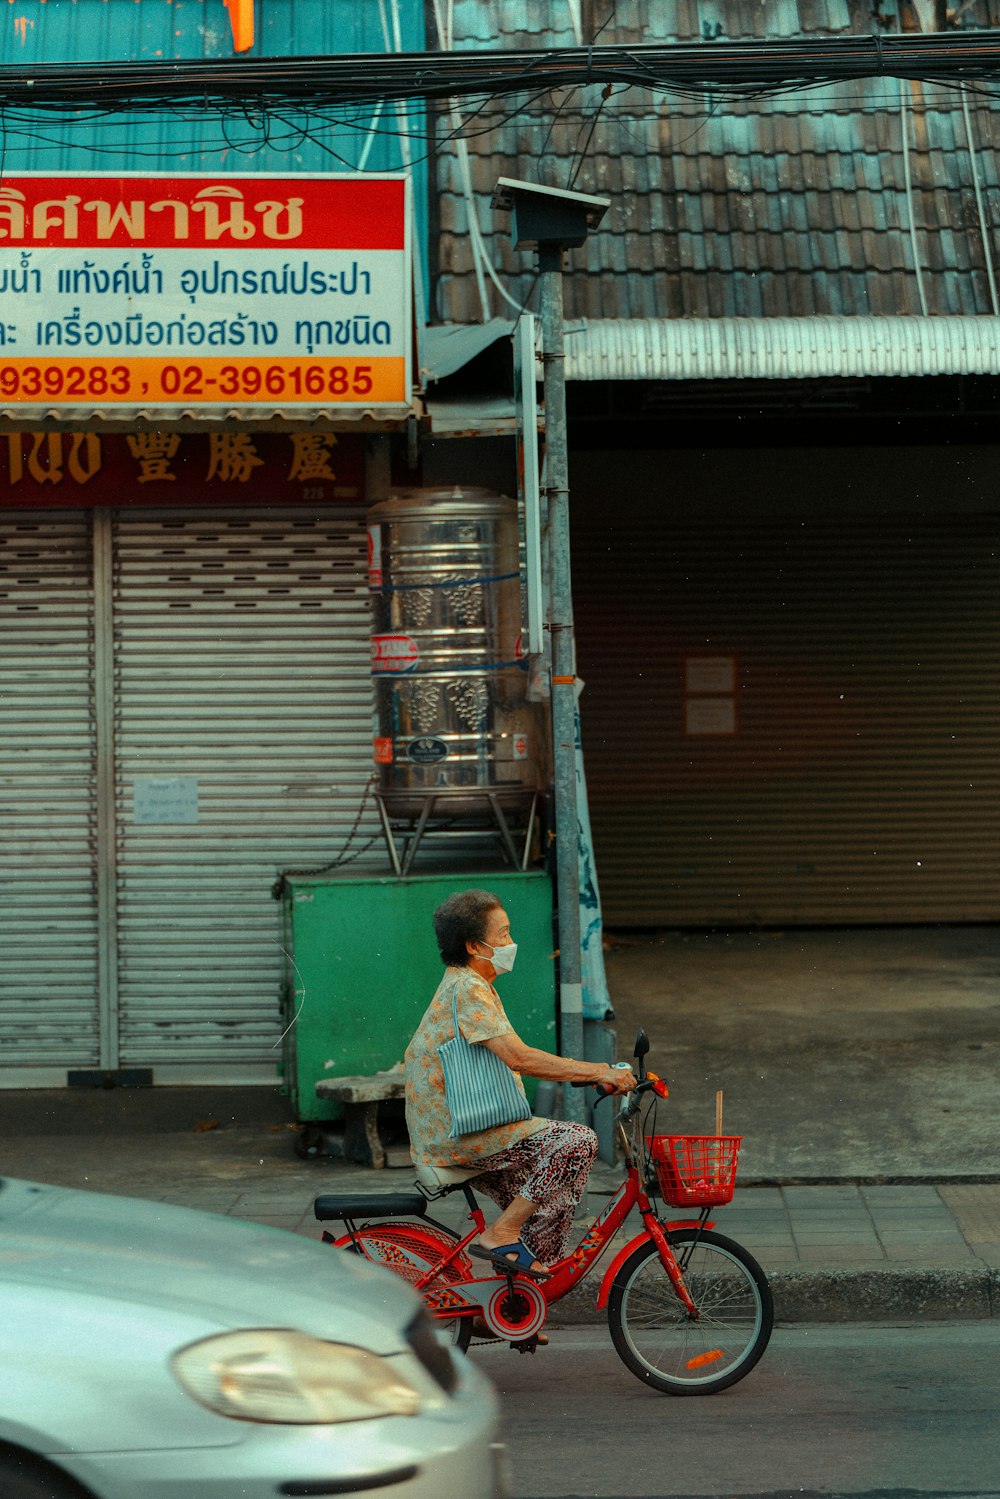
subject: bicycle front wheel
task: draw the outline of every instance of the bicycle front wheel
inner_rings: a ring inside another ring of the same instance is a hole
[[[666,1394],[701,1395],[719,1392],[743,1378],[755,1366],[767,1346],[773,1326],[773,1301],[765,1274],[751,1255],[739,1244],[713,1231],[675,1230],[667,1236],[683,1269],[684,1281],[698,1314],[693,1318],[679,1300],[651,1239],[639,1245],[622,1266],[611,1288],[608,1305],[609,1328],[616,1351],[630,1371],[648,1385]]]

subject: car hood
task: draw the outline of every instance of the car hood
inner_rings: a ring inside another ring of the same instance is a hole
[[[205,1333],[240,1327],[294,1327],[320,1337],[356,1344],[382,1354],[396,1353],[405,1345],[404,1330],[417,1309],[417,1299],[401,1281],[353,1256],[286,1231],[149,1201],[0,1178],[0,1285],[13,1283],[75,1292],[184,1313],[187,1319],[203,1322]]]

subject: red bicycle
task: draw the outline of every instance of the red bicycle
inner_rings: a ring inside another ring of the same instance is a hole
[[[644,1383],[666,1394],[711,1394],[731,1386],[749,1373],[765,1351],[773,1328],[773,1300],[764,1270],[744,1247],[715,1231],[710,1210],[732,1200],[741,1136],[660,1135],[655,1132],[655,1105],[668,1094],[665,1083],[643,1065],[650,1044],[641,1029],[636,1040],[638,1087],[621,1100],[617,1126],[624,1146],[625,1178],[575,1248],[553,1266],[550,1278],[537,1282],[511,1269],[482,1277],[466,1249],[485,1227],[485,1217],[472,1191],[473,1169],[418,1166],[417,1191],[383,1194],[324,1194],[314,1201],[318,1220],[342,1220],[347,1231],[338,1238],[324,1231],[323,1240],[384,1265],[413,1284],[434,1317],[449,1327],[455,1346],[464,1352],[476,1335],[503,1340],[521,1351],[534,1351],[549,1308],[589,1274],[635,1206],[642,1217],[643,1230],[619,1249],[604,1273],[596,1306],[606,1308],[612,1341],[625,1366]],[[464,1236],[426,1215],[428,1204],[458,1190],[465,1194],[472,1226]],[[657,1189],[667,1205],[698,1209],[697,1218],[665,1220],[655,1209]]]

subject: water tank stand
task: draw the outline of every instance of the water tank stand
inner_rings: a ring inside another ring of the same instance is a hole
[[[514,833],[502,805],[502,796],[494,790],[462,787],[429,792],[424,799],[418,816],[394,816],[381,793],[374,793],[393,870],[397,876],[407,876],[424,836],[437,832],[446,832],[453,837],[493,836],[498,838],[507,861],[516,869],[527,870],[538,805],[538,792],[532,794],[522,848],[518,851]],[[469,799],[483,802],[484,827],[468,826],[467,809],[460,820],[467,825],[455,827],[455,812],[448,813],[448,802],[459,802],[466,810]]]

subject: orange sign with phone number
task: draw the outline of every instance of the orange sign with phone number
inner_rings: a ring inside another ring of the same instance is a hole
[[[405,368],[403,359],[339,360],[323,359],[269,361],[218,359],[191,361],[139,359],[117,362],[83,359],[7,360],[0,364],[0,395],[6,400],[52,399],[85,400],[90,396],[105,402],[156,401],[252,400],[279,399],[284,403],[324,404],[357,401],[378,406],[405,402]]]

